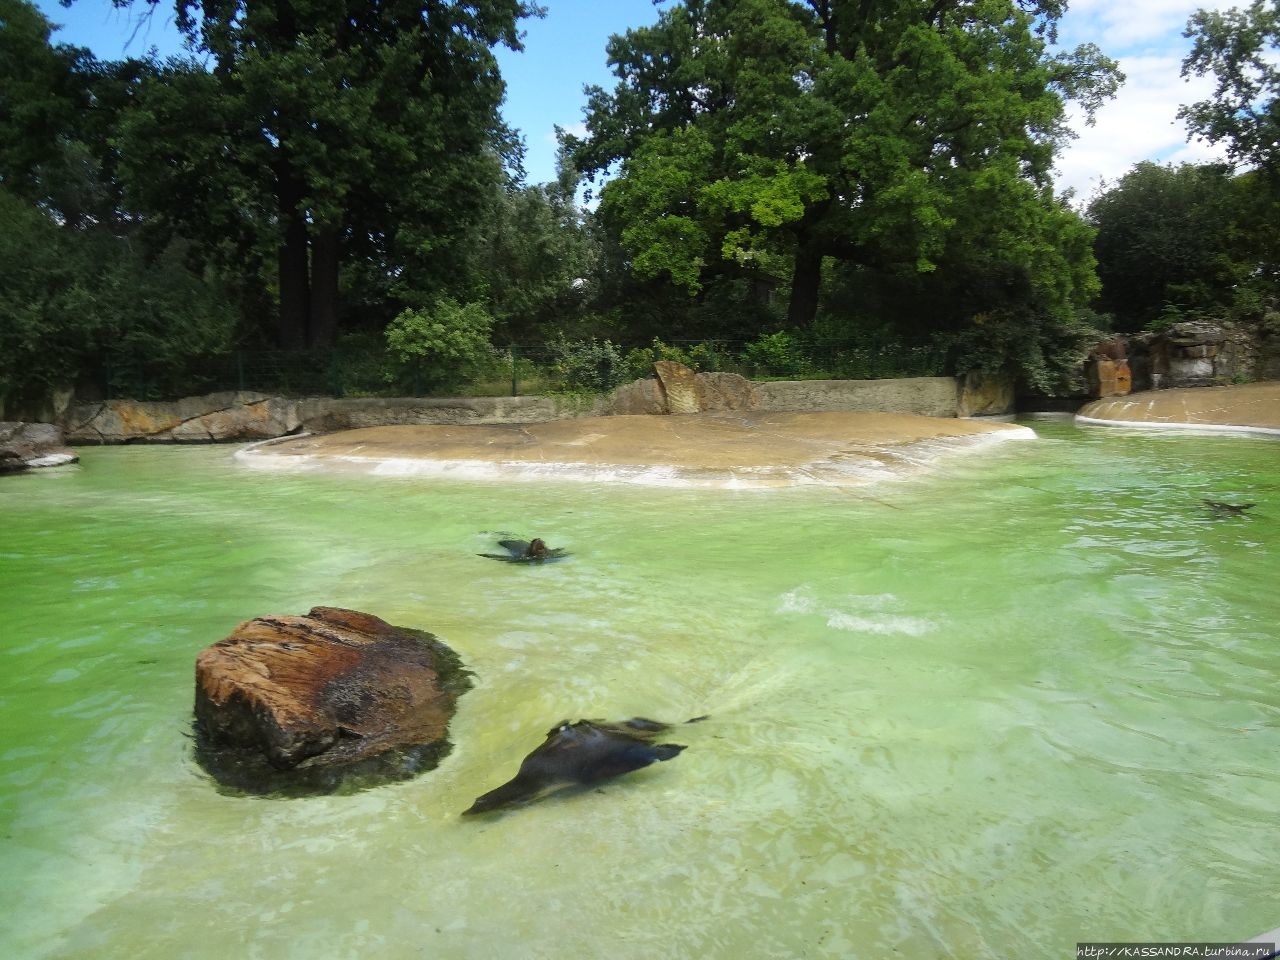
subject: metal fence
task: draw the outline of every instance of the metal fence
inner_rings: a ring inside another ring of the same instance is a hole
[[[675,340],[626,345],[600,340],[518,343],[493,348],[489,354],[452,371],[400,363],[371,343],[307,350],[240,350],[159,362],[121,352],[110,353],[83,379],[81,396],[105,399],[168,400],[218,391],[247,391],[286,396],[491,396],[601,390],[651,374],[653,360],[674,359],[701,371],[731,372],[758,379],[834,378],[861,379],[935,375],[943,372],[945,352],[931,345],[907,345],[897,342],[804,341],[798,338],[769,343],[721,340]]]

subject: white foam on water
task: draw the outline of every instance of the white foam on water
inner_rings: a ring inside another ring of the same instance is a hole
[[[422,477],[468,481],[560,481],[626,484],[654,487],[753,490],[805,486],[846,486],[909,478],[939,465],[944,459],[1010,440],[1036,439],[1036,434],[1027,427],[980,434],[947,437],[852,450],[847,454],[809,464],[727,468],[684,467],[670,464],[642,465],[516,460],[436,459],[413,457],[377,457],[348,454],[308,454],[278,453],[268,448],[299,438],[277,438],[241,448],[233,455],[236,461],[247,466],[299,472],[323,469],[352,470],[380,477]]]
[[[1176,432],[1223,435],[1256,435],[1274,437],[1280,437],[1280,430],[1272,427],[1187,422],[1181,421],[1140,421],[1116,420],[1076,415],[1073,421],[1078,425],[1108,427],[1147,432],[1175,431]]]
[[[783,614],[793,613],[802,615],[815,614],[824,618],[828,627],[847,632],[895,635],[921,636],[936,629],[936,624],[927,619],[896,614],[890,609],[899,602],[893,594],[863,595],[850,595],[835,604],[819,603],[812,588],[806,585],[784,593],[780,598],[777,612]]]
[[[827,625],[832,628],[849,632],[889,635],[899,635],[920,636],[930,632],[936,628],[934,624],[924,619],[891,615],[873,619],[863,616],[833,611],[827,618]]]

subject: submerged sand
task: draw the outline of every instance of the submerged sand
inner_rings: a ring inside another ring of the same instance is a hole
[[[273,441],[240,451],[238,458],[252,466],[300,469],[344,468],[385,475],[432,475],[476,479],[517,479],[550,478],[621,481],[652,485],[710,486],[734,488],[776,487],[806,484],[853,485],[904,476],[924,470],[946,455],[1004,440],[1035,438],[1028,428],[1002,423],[872,412],[752,413],[715,415],[590,417],[529,424],[384,426]]]

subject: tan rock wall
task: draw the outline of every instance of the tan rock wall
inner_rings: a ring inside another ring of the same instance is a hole
[[[955,417],[957,413],[957,380],[950,377],[935,377],[860,381],[828,380],[767,382],[758,384],[761,411],[862,411],[904,413],[940,417]]]
[[[622,386],[606,397],[588,399],[543,397],[435,398],[310,398],[295,400],[245,392],[218,393],[167,403],[123,401],[72,405],[63,422],[66,438],[70,444],[108,444],[134,442],[229,442],[268,439],[299,432],[322,433],[389,425],[536,423],[585,416],[747,411],[775,412],[867,411],[957,417],[959,392],[956,379],[946,377],[867,381],[806,381],[755,383],[732,373],[670,373],[667,387],[652,377]],[[970,392],[967,409],[974,415],[998,411],[999,396]]]

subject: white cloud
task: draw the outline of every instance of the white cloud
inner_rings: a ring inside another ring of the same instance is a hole
[[[560,124],[559,127],[565,132],[573,136],[580,138],[585,138],[588,132],[585,122],[573,122],[575,123]],[[558,143],[554,127],[552,131],[544,135],[544,141],[548,143],[554,144]]]
[[[1190,41],[1181,35],[1189,18],[1198,8],[1220,9],[1238,5],[1240,0],[1072,0],[1060,32],[1063,47],[1093,42],[1118,62],[1127,79],[1115,98],[1098,110],[1094,127],[1086,126],[1080,110],[1069,111],[1069,122],[1078,137],[1063,150],[1057,164],[1058,190],[1075,189],[1077,202],[1087,201],[1104,181],[1111,185],[1143,159],[1164,163],[1205,162],[1224,158],[1224,150],[1188,139],[1186,125],[1176,117],[1179,107],[1211,96],[1213,78],[1181,78],[1181,64],[1190,48]]]
[[[1175,40],[1181,41],[1181,34],[1192,14],[1199,9],[1225,9],[1246,4],[1249,0],[1071,0],[1060,30],[1063,40],[1072,44],[1094,42],[1108,52],[1128,49],[1135,46],[1154,42],[1162,45]]]

